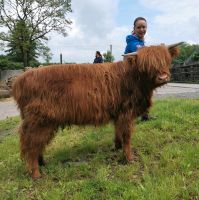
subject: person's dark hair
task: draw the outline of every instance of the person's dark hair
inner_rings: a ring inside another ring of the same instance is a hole
[[[135,26],[137,21],[140,20],[145,20],[143,21],[147,22],[145,18],[143,17],[137,17],[134,21],[134,26]]]
[[[96,51],[96,55],[97,54],[100,56],[102,56],[100,52],[98,51]]]

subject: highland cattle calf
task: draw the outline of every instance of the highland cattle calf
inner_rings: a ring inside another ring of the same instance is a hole
[[[20,111],[22,121],[20,128],[20,142],[21,156],[26,162],[27,166],[32,178],[39,178],[41,175],[39,171],[39,165],[44,165],[43,152],[46,146],[52,139],[59,126],[69,125],[73,124],[78,125],[101,125],[113,121],[115,128],[115,149],[123,148],[125,158],[128,162],[132,160],[131,145],[131,138],[133,123],[134,119],[144,113],[150,108],[152,104],[151,100],[154,89],[168,82],[170,75],[169,68],[171,64],[172,58],[178,54],[178,50],[177,45],[166,46],[162,45],[141,48],[136,55],[132,54],[126,55],[126,60],[114,63],[92,64],[71,64],[55,65],[28,70],[16,79],[13,85],[13,95]]]

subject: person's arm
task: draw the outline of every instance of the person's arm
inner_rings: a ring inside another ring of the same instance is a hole
[[[137,51],[137,47],[139,44],[136,40],[136,38],[134,36],[130,35],[129,34],[126,38],[126,41],[127,45],[125,51],[125,53],[129,53]]]
[[[132,42],[134,41],[130,42],[127,46],[128,46],[128,49],[129,53],[137,51],[139,47],[139,44],[136,42]]]

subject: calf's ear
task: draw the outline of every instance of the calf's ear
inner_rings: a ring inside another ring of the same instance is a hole
[[[134,52],[130,53],[121,55],[124,57],[123,60],[126,61],[131,65],[135,64],[136,62],[137,56],[137,52]]]
[[[172,45],[167,45],[169,52],[172,58],[177,57],[179,54],[180,53],[179,46],[183,44],[185,42],[178,42],[180,43],[170,44]]]
[[[169,48],[169,52],[172,58],[174,58],[178,56],[180,52],[180,51],[179,47],[171,47],[173,48]]]
[[[129,56],[124,56],[123,60],[126,61],[131,65],[135,65],[136,64],[137,56],[138,55],[127,55]]]
[[[136,65],[137,55],[132,56],[127,58],[128,62],[131,66],[134,65],[135,66]]]

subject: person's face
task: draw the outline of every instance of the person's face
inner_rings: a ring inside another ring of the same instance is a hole
[[[146,33],[147,28],[147,24],[146,21],[142,20],[138,20],[135,25],[134,28],[134,32],[140,39],[144,39],[144,37]]]

